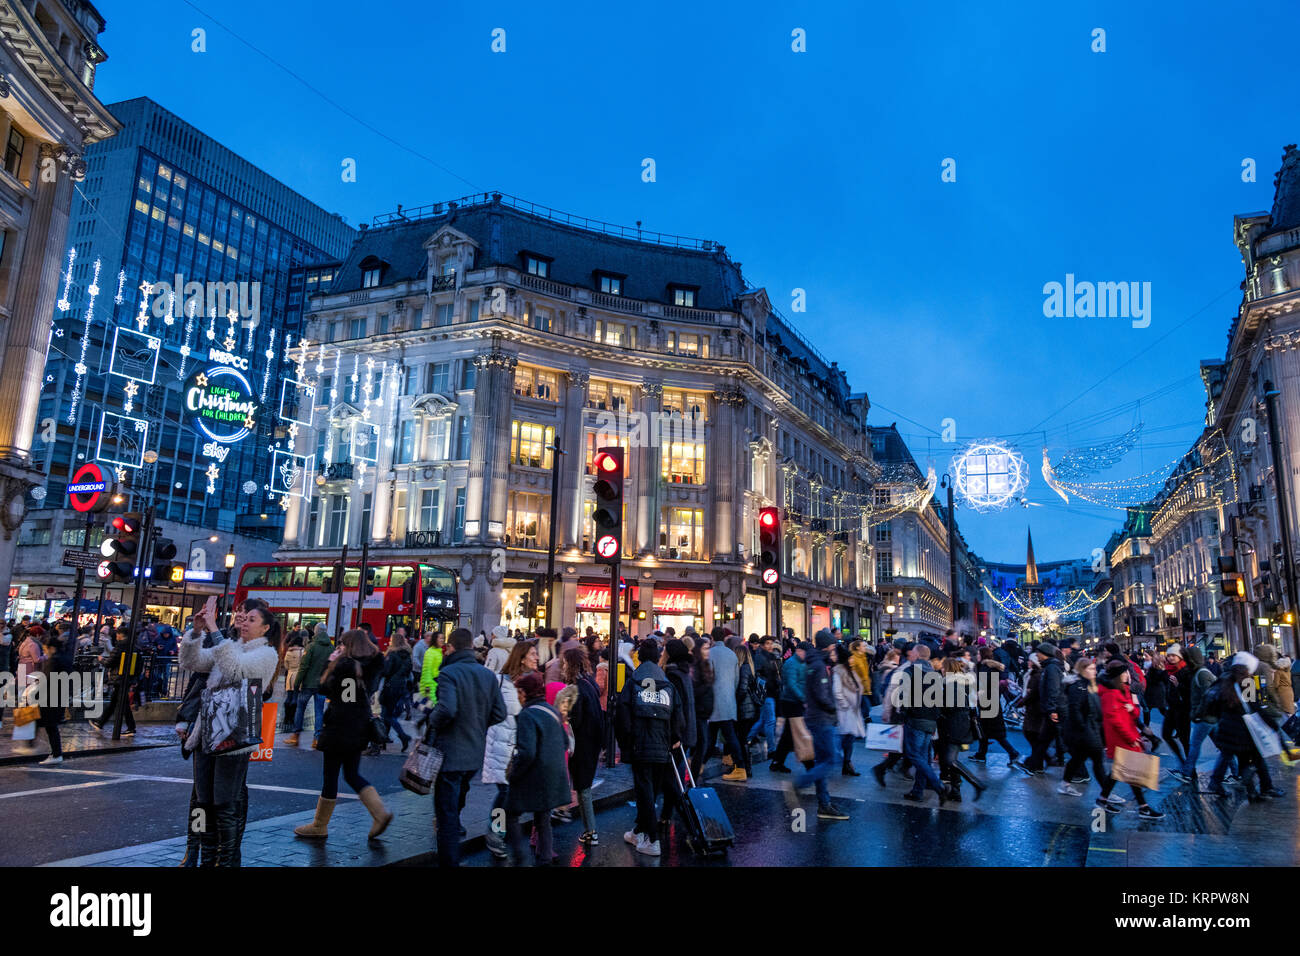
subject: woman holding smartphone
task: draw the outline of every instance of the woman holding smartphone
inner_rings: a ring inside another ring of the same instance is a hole
[[[210,600],[195,617],[193,628],[179,646],[180,667],[198,674],[206,674],[205,688],[213,692],[239,685],[244,679],[260,681],[264,691],[272,686],[279,663],[280,622],[263,606],[247,603],[235,614],[232,631],[236,635],[222,640],[214,622],[214,602]],[[215,866],[230,867],[239,865],[239,846],[242,836],[242,817],[246,810],[243,799],[249,763],[248,752],[229,755],[209,754],[199,745],[193,752],[195,793],[200,812],[197,818],[191,812],[190,829],[200,831],[202,843],[215,848]],[[202,708],[195,715],[197,738],[202,739]],[[218,638],[210,647],[203,646],[209,633]],[[210,865],[205,852],[204,865]]]

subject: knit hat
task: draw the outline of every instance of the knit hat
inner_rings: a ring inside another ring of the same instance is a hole
[[[503,624],[499,624],[492,629],[493,640],[508,638],[509,634],[509,628]]]
[[[1164,651],[1167,656],[1174,656],[1182,659],[1184,656],[1183,649],[1180,644],[1174,643]]]
[[[1122,659],[1112,659],[1106,664],[1105,673],[1107,679],[1111,680],[1128,671],[1128,663]]]
[[[576,628],[571,626],[566,626],[562,631],[561,641],[566,641],[577,638],[578,633]]]
[[[1036,652],[1051,657],[1059,657],[1059,650],[1057,646],[1051,642],[1040,642],[1036,648]]]
[[[544,677],[541,673],[533,671],[519,677],[513,682],[517,691],[522,691],[526,700],[543,697],[546,691],[546,682]]]
[[[1255,654],[1259,661],[1271,666],[1276,664],[1278,656],[1278,650],[1276,646],[1269,644],[1261,644],[1256,647]]]
[[[829,630],[823,628],[817,632],[814,638],[815,646],[818,650],[824,649],[836,643],[834,636]]]

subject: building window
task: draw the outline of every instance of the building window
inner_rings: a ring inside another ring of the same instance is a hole
[[[878,553],[876,559],[876,580],[877,584],[890,583],[894,580],[893,563],[893,556],[891,551],[886,553]]]
[[[435,319],[435,327],[443,327],[452,324],[453,318],[453,303],[444,303],[436,306]]]
[[[381,269],[377,267],[375,268],[364,270],[362,288],[365,289],[376,287],[380,284]]]
[[[510,464],[536,468],[551,468],[553,451],[547,447],[554,444],[555,426],[546,426],[514,420],[511,425]]]
[[[378,315],[377,324],[377,334],[386,334],[389,330],[389,313],[382,313]]]
[[[457,421],[457,453],[456,460],[469,460],[471,447],[471,419],[467,416],[460,416]]]
[[[405,464],[413,461],[414,451],[414,421],[407,419],[400,422],[399,433],[399,438],[397,450],[396,463]]]
[[[365,317],[357,317],[350,320],[349,334],[349,338],[355,339],[365,337]]]
[[[439,530],[441,517],[440,512],[441,501],[439,488],[426,488],[421,490],[419,521],[419,531],[431,532]]]
[[[403,375],[403,394],[408,396],[416,394],[419,386],[421,366],[417,365],[409,365],[405,367]]]
[[[680,508],[663,508],[661,514],[660,537],[660,552],[662,556],[680,559],[702,559],[704,530],[702,509]]]
[[[559,402],[559,389],[558,374],[552,371],[531,368],[526,366],[519,366],[516,370],[514,381],[514,393],[518,396],[528,398],[537,398],[549,401]]]
[[[676,333],[671,331],[667,333],[666,344],[667,351],[690,356],[707,358],[709,354],[709,336],[690,333]]]
[[[542,308],[533,307],[528,322],[531,328],[542,331],[550,331],[552,318],[550,310]]]
[[[456,489],[453,519],[452,536],[452,544],[459,544],[463,542],[464,535],[466,490],[462,487]]]
[[[372,515],[372,494],[368,492],[363,495],[363,502],[361,514],[361,524],[362,534],[364,538],[368,538],[372,537],[372,529],[371,525]]]
[[[703,394],[672,390],[664,390],[662,398],[662,407],[665,412],[675,413],[699,421],[708,422],[709,398]]]
[[[587,403],[588,408],[611,411],[630,408],[632,401],[632,387],[602,380],[591,380],[589,384]]]
[[[623,294],[623,278],[610,275],[599,275],[600,291],[605,294],[618,296]]]
[[[675,483],[702,484],[705,480],[705,448],[704,443],[672,441],[663,443],[662,475],[665,480]]]
[[[470,390],[475,388],[476,382],[476,367],[472,360],[465,360],[462,366],[460,386],[460,390]]]
[[[447,394],[450,390],[450,362],[442,362],[430,365],[429,392],[440,394]]]
[[[508,501],[507,528],[507,544],[514,547],[535,549],[540,547],[542,542],[548,540],[547,518],[549,518],[549,497],[536,494],[511,492]]]
[[[347,540],[350,501],[347,495],[331,495],[330,502],[325,547],[342,547]]]
[[[594,340],[607,345],[635,348],[636,344],[635,326],[630,327],[624,323],[606,322],[596,320]]]
[[[672,286],[671,289],[673,304],[680,307],[694,308],[696,304],[696,289],[678,286]]]
[[[887,487],[875,489],[874,498],[874,502],[877,507],[884,505],[887,506],[891,503],[891,489]]]
[[[424,448],[421,460],[432,461],[440,461],[446,459],[446,450],[449,427],[449,419],[444,416],[426,420]]]
[[[549,261],[535,256],[526,256],[525,259],[526,270],[528,274],[544,278],[549,278]]]
[[[892,541],[892,531],[891,522],[885,521],[876,527],[875,537],[875,541],[883,543]]]
[[[311,500],[309,512],[307,531],[307,541],[308,547],[316,547],[320,546],[317,536],[319,524],[320,509],[321,497],[314,496]]]
[[[25,146],[25,136],[15,127],[11,127],[5,154],[5,170],[17,179],[20,172]]]
[[[632,462],[628,449],[628,436],[611,435],[603,432],[592,432],[588,431],[586,437],[585,474],[594,475],[594,457],[598,448],[613,447],[621,447],[624,452],[624,471],[625,481],[629,476],[629,472]]]

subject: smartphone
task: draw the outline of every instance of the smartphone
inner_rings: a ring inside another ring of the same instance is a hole
[[[209,628],[217,628],[217,597],[214,595],[207,598],[200,613],[204,619]]]

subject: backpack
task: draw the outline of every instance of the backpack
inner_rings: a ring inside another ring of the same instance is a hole
[[[1198,669],[1192,677],[1189,688],[1190,699],[1192,703],[1190,717],[1193,722],[1203,722],[1207,716],[1215,716],[1210,709],[1210,705],[1217,682],[1217,678],[1202,691],[1198,690],[1200,685],[1197,679],[1202,670],[1213,677],[1213,672],[1203,667]]]

